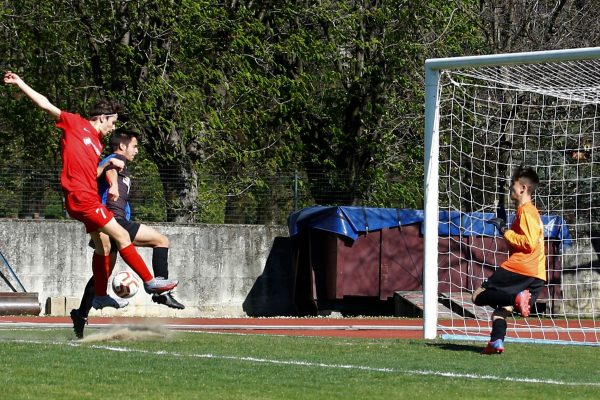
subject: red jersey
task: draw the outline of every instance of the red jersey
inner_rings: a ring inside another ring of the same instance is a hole
[[[98,199],[97,176],[97,168],[99,159],[103,149],[103,145],[101,139],[101,135],[90,123],[90,122],[79,115],[61,111],[60,116],[56,124],[63,132],[61,139],[61,156],[63,164],[61,175],[61,186],[66,194],[73,192],[77,192],[82,195],[91,195]]]

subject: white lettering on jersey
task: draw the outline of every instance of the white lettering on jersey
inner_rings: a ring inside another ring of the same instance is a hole
[[[83,142],[86,145],[91,145],[94,149],[97,155],[99,156],[101,155],[101,151],[97,148],[89,137],[84,137]]]
[[[128,177],[123,177],[123,182],[127,187],[127,192],[129,195],[130,187],[130,178]]]
[[[96,211],[97,214],[101,214],[104,219],[106,219],[107,218],[103,208],[97,208]]]

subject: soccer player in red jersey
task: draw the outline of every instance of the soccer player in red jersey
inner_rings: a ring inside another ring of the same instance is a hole
[[[84,223],[85,227],[95,244],[96,249],[102,248],[100,233],[106,234],[117,243],[119,253],[123,259],[142,279],[147,293],[160,293],[171,290],[178,285],[178,280],[154,278],[143,260],[131,242],[128,232],[116,221],[113,215],[102,203],[98,194],[97,178],[109,164],[98,168],[98,163],[103,147],[102,138],[114,130],[120,108],[118,104],[105,101],[99,103],[92,107],[88,119],[59,109],[46,98],[28,85],[15,73],[7,71],[4,76],[4,84],[15,85],[39,107],[57,121],[56,126],[62,130],[61,143],[61,155],[63,166],[60,180],[65,199],[65,206],[70,216]],[[122,308],[128,304],[127,300],[111,298],[107,293],[109,270],[109,256],[94,252],[92,267],[94,280],[95,296],[92,304],[94,308],[99,309],[106,307]],[[124,164],[122,160],[115,160],[110,163],[119,168],[123,168]]]

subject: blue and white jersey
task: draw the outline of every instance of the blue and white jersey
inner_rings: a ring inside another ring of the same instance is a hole
[[[117,182],[118,184],[119,198],[115,201],[110,200],[108,196],[109,184],[106,178],[106,171],[113,169],[117,169],[114,165],[109,165],[100,176],[98,179],[98,188],[100,197],[102,202],[114,215],[116,219],[131,220],[131,208],[129,202],[129,194],[131,183],[130,175],[127,166],[127,159],[122,155],[113,153],[98,162],[100,167],[101,167],[107,164],[111,158],[116,158],[125,162],[125,166],[118,174]]]

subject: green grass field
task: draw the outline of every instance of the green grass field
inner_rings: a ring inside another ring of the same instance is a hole
[[[411,340],[330,338],[224,334],[192,332],[167,332],[156,330],[96,332],[83,342],[73,341],[71,331],[66,329],[42,330],[0,330],[0,383],[2,399],[253,399],[510,399],[597,399],[600,395],[600,374],[599,349],[594,347],[514,344],[507,343],[505,355],[485,356],[480,354],[482,343]]]

